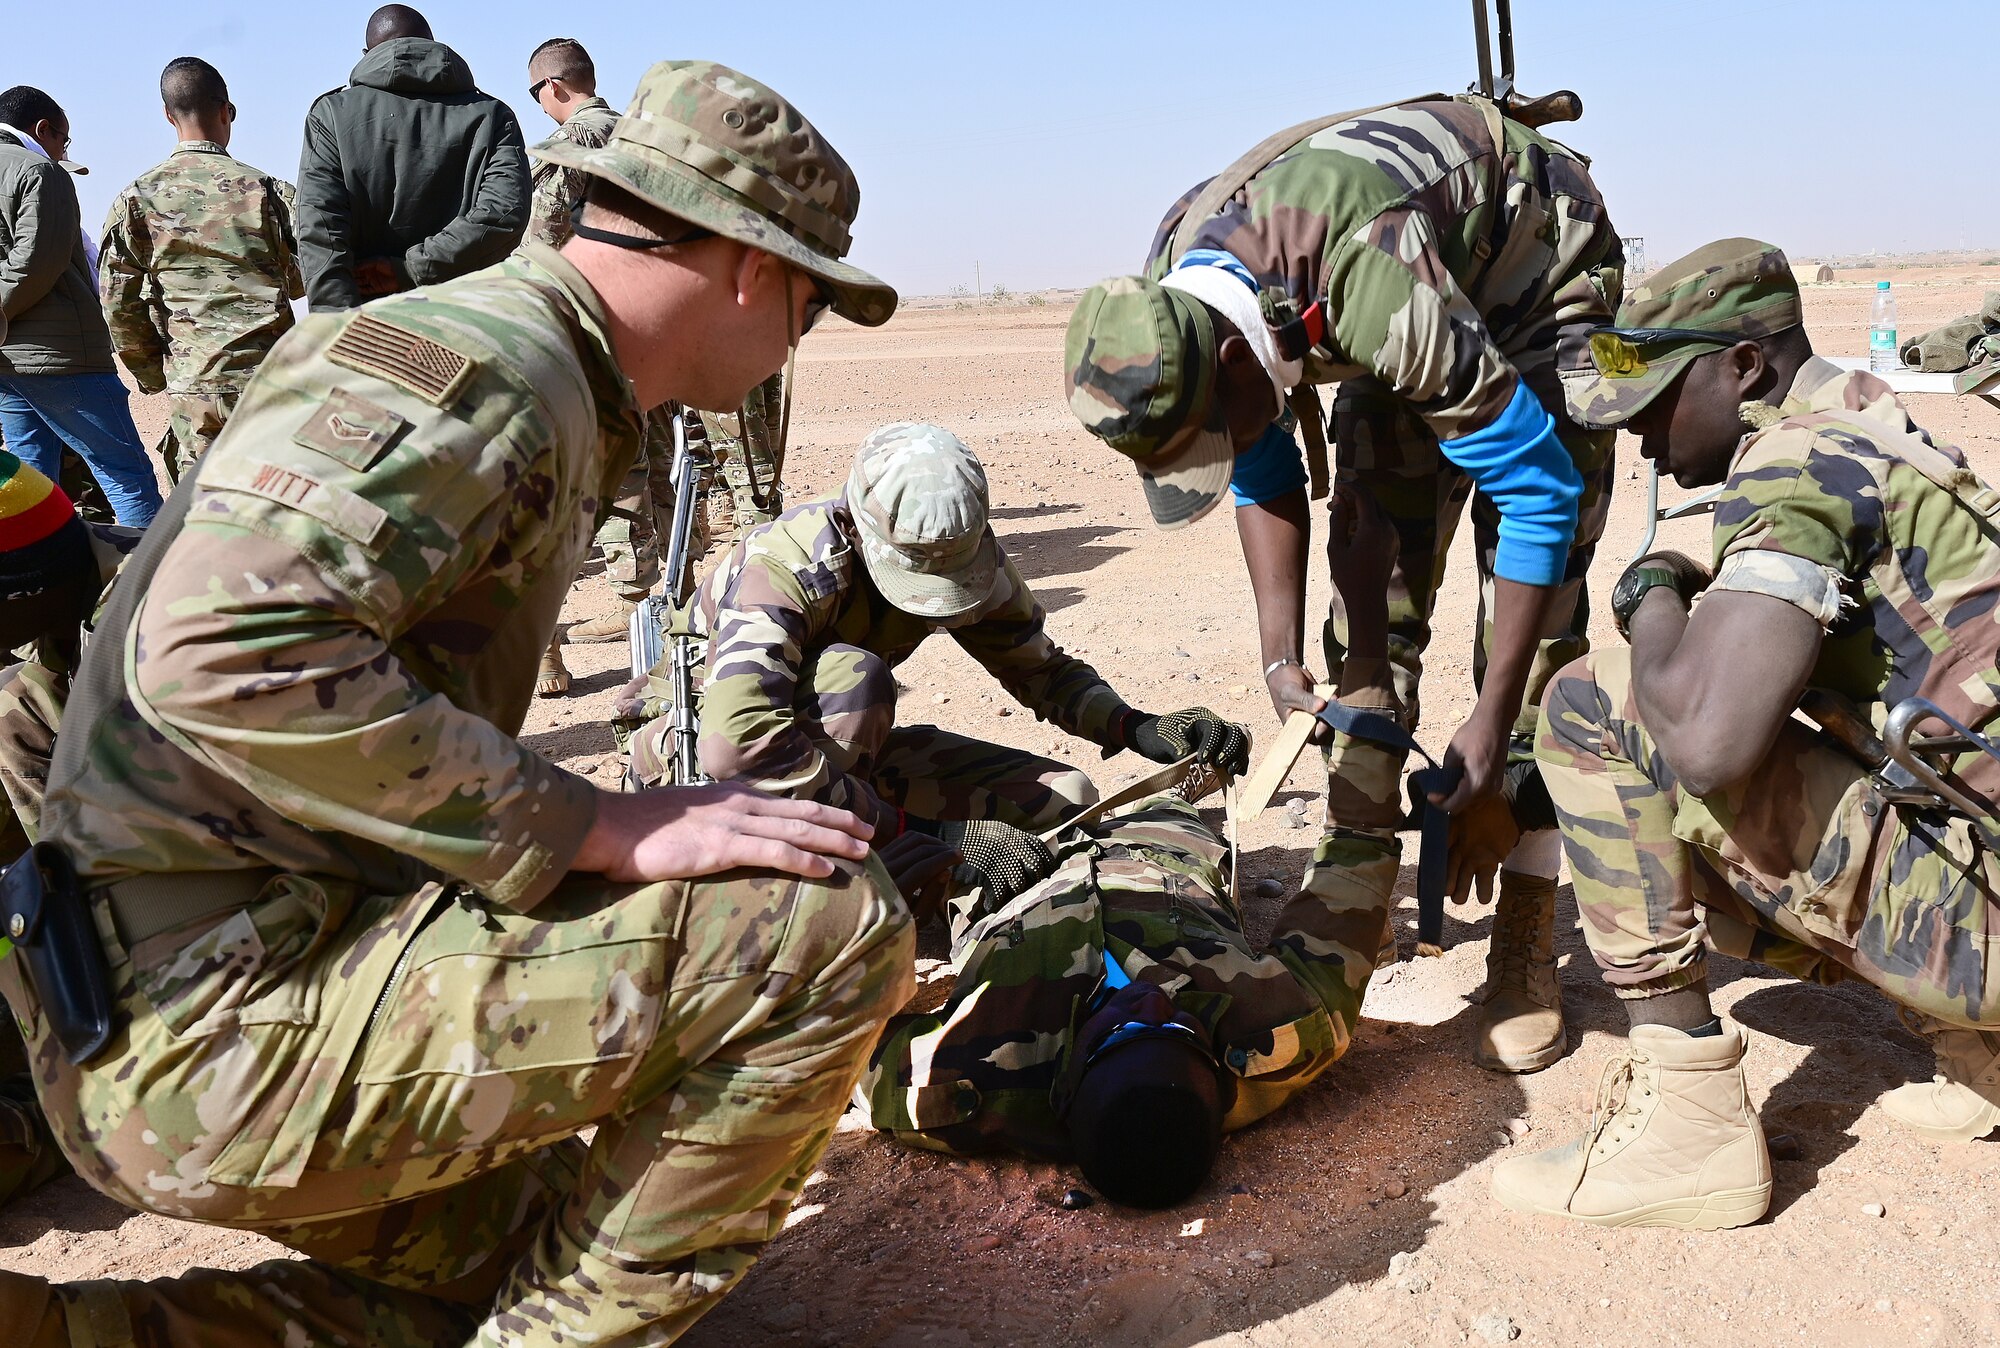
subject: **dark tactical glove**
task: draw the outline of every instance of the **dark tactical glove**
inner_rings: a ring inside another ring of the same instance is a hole
[[[1228,775],[1241,776],[1249,769],[1250,737],[1245,727],[1224,720],[1205,707],[1195,707],[1160,716],[1139,715],[1127,724],[1125,742],[1140,755],[1159,763],[1172,763],[1193,752],[1200,764],[1215,767]]]
[[[985,903],[988,909],[1004,905],[1053,872],[1056,864],[1054,856],[1037,836],[996,820],[944,821],[939,828],[939,838],[964,858],[957,873],[970,885],[981,885],[987,890]]]

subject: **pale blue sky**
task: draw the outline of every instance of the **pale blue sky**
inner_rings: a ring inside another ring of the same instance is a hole
[[[854,258],[912,295],[971,283],[976,259],[989,286],[1075,286],[1136,266],[1166,204],[1274,129],[1315,115],[1468,84],[1475,66],[1467,0],[1297,4],[1284,6],[1032,2],[985,6],[902,3],[529,4],[519,0],[417,0],[439,36],[468,59],[483,87],[510,100],[532,142],[550,126],[525,95],[526,53],[548,35],[577,36],[594,52],[604,95],[621,106],[647,63],[670,56],[720,59],[768,82],[796,102],[855,166],[864,190]],[[2000,7],[1991,0],[1789,3],[1701,0],[1582,7],[1569,0],[1515,0],[1521,84],[1532,93],[1571,86],[1585,97],[1586,119],[1556,133],[1590,156],[1621,233],[1644,235],[1656,263],[1718,235],[1765,236],[1797,254],[2000,246],[2000,175],[1994,171],[1992,55],[2000,38]],[[157,72],[174,55],[201,55],[223,70],[240,111],[235,152],[268,170],[295,176],[301,123],[313,97],[346,81],[371,4],[302,7],[191,0],[169,7],[114,0],[71,6],[22,4],[0,56],[0,86],[24,81],[47,89],[71,112],[85,216],[94,229],[117,189],[171,148],[157,102]]]

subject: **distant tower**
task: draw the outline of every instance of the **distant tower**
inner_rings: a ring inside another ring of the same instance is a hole
[[[1625,277],[1629,280],[1643,277],[1649,269],[1647,264],[1644,239],[1640,236],[1622,236],[1621,241],[1625,257]]]

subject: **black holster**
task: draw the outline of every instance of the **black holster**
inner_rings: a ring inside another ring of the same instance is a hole
[[[11,940],[23,973],[70,1064],[84,1066],[104,1049],[116,1029],[109,966],[71,860],[60,846],[45,842],[34,846],[0,874],[0,923]]]

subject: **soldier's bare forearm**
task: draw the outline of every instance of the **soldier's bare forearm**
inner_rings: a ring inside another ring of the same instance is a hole
[[[1761,764],[1796,704],[1818,654],[1821,632],[1814,620],[1790,603],[1764,595],[1732,591],[1711,593],[1694,611],[1668,586],[1657,586],[1643,597],[1628,624],[1632,649],[1632,686],[1642,720],[1684,789],[1706,796],[1743,780]]]
[[[1239,507],[1235,512],[1239,538],[1252,586],[1258,618],[1261,661],[1264,666],[1281,659],[1302,660],[1307,561],[1310,532],[1306,492],[1299,490],[1265,503]]]

